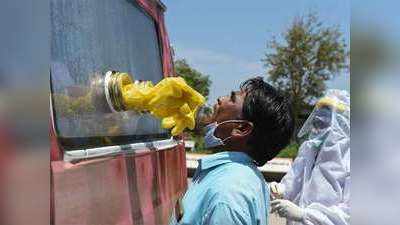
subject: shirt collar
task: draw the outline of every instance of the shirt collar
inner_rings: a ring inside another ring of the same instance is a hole
[[[249,164],[253,162],[253,158],[252,160],[246,153],[229,151],[230,152],[221,152],[217,153],[207,156],[204,157],[199,160],[199,168],[200,170],[204,170],[217,166],[224,164],[233,162],[245,164]]]

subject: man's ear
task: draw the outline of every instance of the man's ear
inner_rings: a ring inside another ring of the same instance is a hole
[[[233,136],[240,137],[244,137],[250,135],[254,127],[252,123],[251,122],[248,122],[244,123],[240,123],[237,127],[232,130],[231,135]]]

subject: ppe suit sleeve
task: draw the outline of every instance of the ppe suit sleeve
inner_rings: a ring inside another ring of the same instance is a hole
[[[291,168],[287,173],[282,179],[280,183],[284,185],[284,189],[283,198],[288,200],[293,201],[296,196],[302,188],[303,179],[304,173],[304,169],[306,166],[307,160],[309,161],[313,158],[309,156],[311,151],[307,149],[308,148],[308,144],[309,143],[305,142],[300,147],[298,156],[296,158],[293,163]]]
[[[309,225],[317,225],[321,224],[328,225],[350,225],[350,209],[349,205],[350,191],[350,176],[348,176],[345,181],[343,192],[343,201],[336,205],[328,207],[322,204],[318,203],[311,203],[308,207],[304,209],[304,224]]]
[[[301,186],[303,177],[301,176],[303,173],[304,168],[303,163],[303,159],[299,157],[293,162],[292,167],[283,178],[281,182],[280,182],[283,186],[284,184],[284,189],[283,198],[289,200],[293,201],[298,192],[301,190]]]

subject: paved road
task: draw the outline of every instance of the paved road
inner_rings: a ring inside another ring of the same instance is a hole
[[[281,218],[276,214],[269,214],[269,225],[284,225],[286,224],[286,220],[282,218]],[[188,181],[189,187],[192,181],[192,178],[188,178]]]

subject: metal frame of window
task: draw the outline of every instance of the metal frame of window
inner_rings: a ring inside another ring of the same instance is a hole
[[[107,156],[112,156],[124,154],[130,154],[145,151],[156,151],[170,149],[175,147],[183,141],[177,140],[170,138],[170,139],[148,142],[135,143],[123,145],[110,146],[95,148],[83,149],[85,150],[65,151],[64,154],[64,161],[69,162],[77,162],[77,161],[90,159]]]

